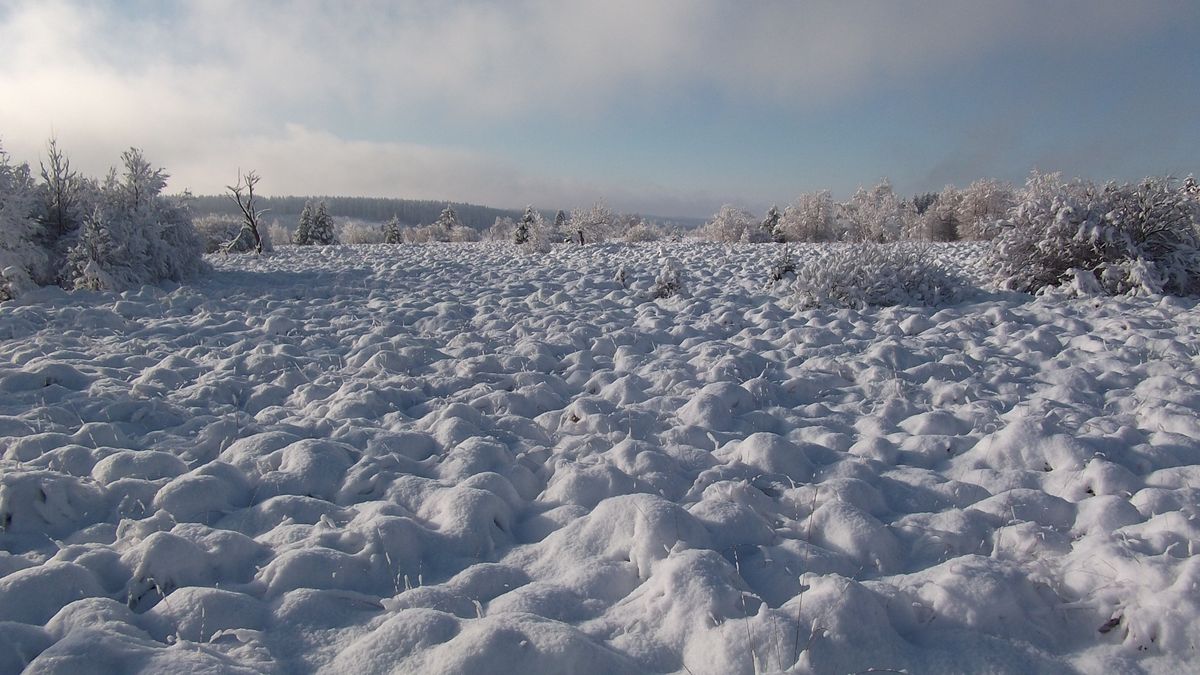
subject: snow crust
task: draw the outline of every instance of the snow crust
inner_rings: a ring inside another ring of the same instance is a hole
[[[1200,392],[1200,312],[1194,300],[1154,297],[1096,299],[989,294],[941,308],[797,309],[795,289],[765,283],[774,245],[576,245],[536,254],[493,244],[284,247],[268,257],[212,257],[217,273],[183,286],[148,287],[119,294],[36,290],[0,310],[0,672],[406,672],[639,673],[859,672],[874,668],[923,672],[1179,672],[1194,669],[1200,624]],[[978,246],[933,247],[946,266],[977,275]],[[681,271],[678,293],[656,299],[655,276],[668,265]],[[800,259],[822,255],[820,246],[792,248]]]

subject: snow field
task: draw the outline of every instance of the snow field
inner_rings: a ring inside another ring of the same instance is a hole
[[[980,293],[945,308],[798,309],[788,284],[764,284],[776,246],[680,244],[570,246],[535,255],[507,245],[285,247],[269,257],[211,257],[217,273],[191,284],[111,294],[40,289],[0,310],[0,672],[673,672],[858,672],[871,668],[1013,672],[1182,671],[1194,662],[1200,611],[1197,502],[1200,479],[1200,311],[1194,301],[1160,297],[1075,299]],[[978,246],[935,247],[946,264],[975,275]],[[668,262],[682,270],[682,294],[655,300],[655,278]],[[822,255],[820,246],[792,246],[798,259]]]

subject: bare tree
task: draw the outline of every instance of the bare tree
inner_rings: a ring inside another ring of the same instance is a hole
[[[261,178],[252,170],[244,174],[239,171],[237,184],[230,186],[225,186],[230,193],[229,198],[237,204],[243,218],[243,229],[249,231],[254,241],[254,249],[257,255],[263,252],[263,244],[259,229],[259,219],[267,210],[256,210],[254,203],[255,199],[254,188]],[[227,253],[241,238],[240,234],[226,249]]]

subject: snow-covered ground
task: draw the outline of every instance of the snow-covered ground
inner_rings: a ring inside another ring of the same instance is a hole
[[[112,295],[41,290],[0,310],[0,672],[293,672],[748,673],[760,671],[1180,672],[1197,668],[1200,630],[1200,375],[1200,310],[1193,299],[1039,299],[990,293],[947,307],[796,311],[787,286],[763,287],[775,246],[655,245],[564,247],[537,256],[496,245],[285,248],[270,256],[213,258],[217,272],[190,285]],[[666,255],[684,269],[684,295],[655,301],[650,289]],[[945,246],[939,254],[968,270],[980,249]]]

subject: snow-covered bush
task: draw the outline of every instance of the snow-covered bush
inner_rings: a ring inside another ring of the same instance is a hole
[[[795,285],[801,307],[836,306],[859,308],[870,306],[918,305],[929,306],[955,300],[962,292],[963,281],[939,262],[926,246],[913,243],[899,243],[887,244],[862,243],[832,245],[826,253],[797,267]]]
[[[18,295],[34,283],[38,277],[45,276],[48,257],[45,249],[40,243],[41,228],[35,219],[36,205],[36,188],[27,164],[12,164],[7,154],[0,147],[0,235],[0,300],[9,299]]]
[[[703,225],[696,231],[695,236],[699,239],[718,242],[740,242],[754,235],[747,235],[748,231],[757,230],[757,224],[752,214],[745,210],[732,205],[726,204],[721,207],[711,220]]]
[[[166,279],[179,281],[195,275],[205,268],[203,260],[204,242],[196,230],[184,205],[177,200],[160,195],[166,184],[167,173],[146,161],[139,150],[135,148],[121,154],[125,171],[119,178],[115,170],[110,173],[100,188],[98,204],[86,221],[69,255],[64,278],[66,286],[118,290]]]
[[[1066,284],[1077,290],[1115,294],[1169,294],[1186,295],[1200,292],[1200,205],[1176,187],[1174,180],[1166,178],[1148,178],[1136,185],[1109,184],[1102,187],[1086,181],[1064,182],[1058,174],[1035,173],[1030,177],[1016,204],[999,226],[1000,231],[988,260],[1001,284],[1011,289],[1032,292]]]

